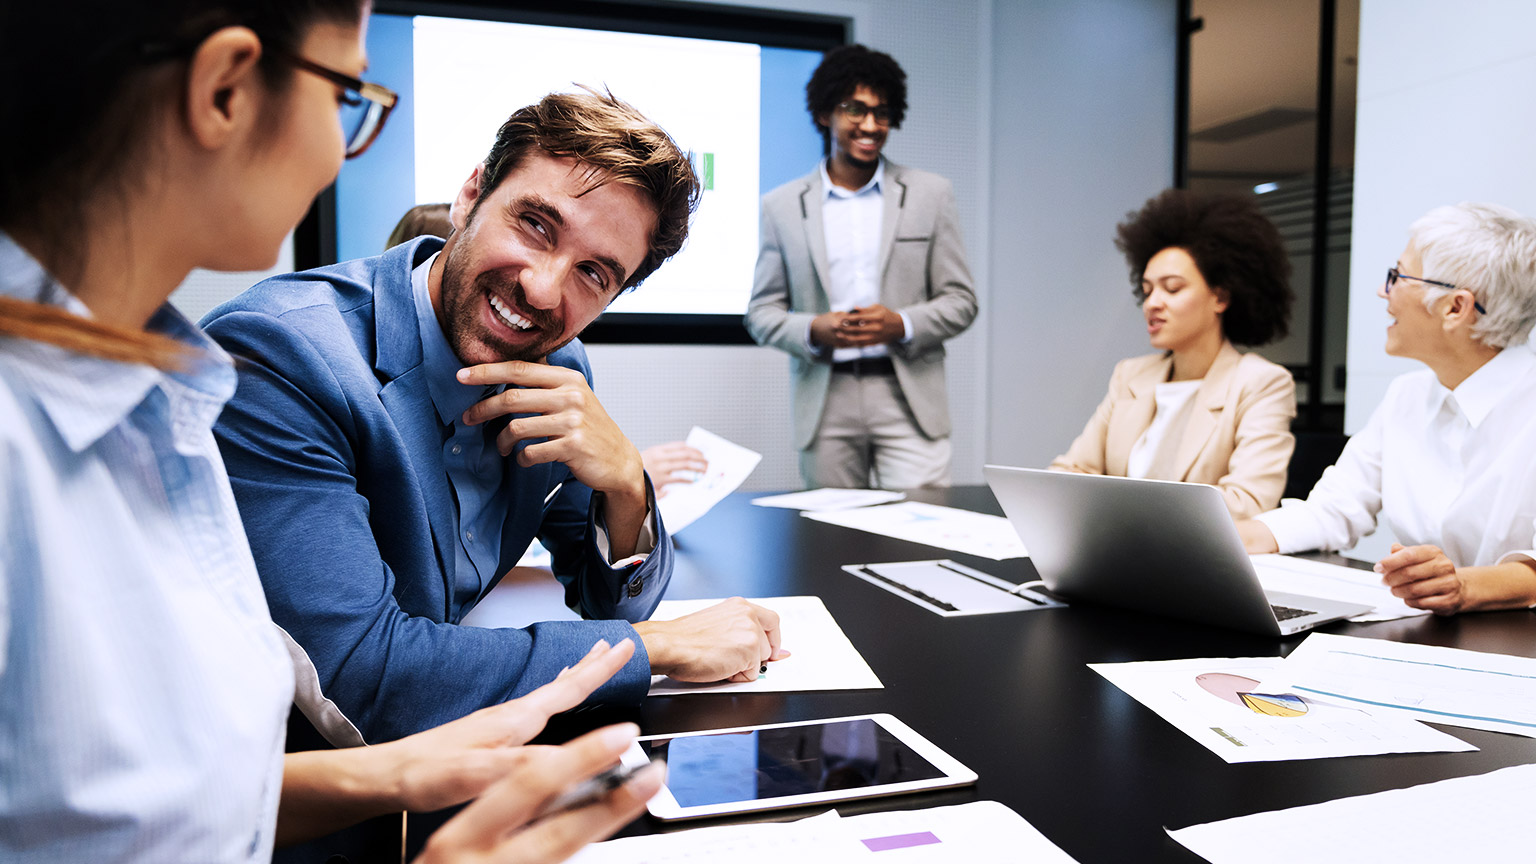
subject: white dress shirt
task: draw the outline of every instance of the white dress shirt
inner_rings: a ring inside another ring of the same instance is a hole
[[[880,251],[883,223],[884,160],[881,159],[872,178],[857,190],[848,190],[833,183],[823,160],[820,169],[824,193],[822,212],[829,271],[826,292],[830,311],[845,311],[880,303]],[[837,348],[832,353],[832,362],[888,356],[888,349],[884,344],[863,347]],[[911,324],[905,313],[899,313],[903,320],[902,342],[910,338]],[[807,329],[807,344],[816,349]]]
[[[1325,471],[1305,502],[1294,501],[1257,517],[1271,529],[1283,554],[1314,549],[1345,550],[1375,528],[1380,514],[1404,545],[1436,544],[1456,566],[1483,566],[1514,560],[1536,560],[1536,377],[1536,353],[1526,344],[1507,348],[1450,391],[1427,369],[1396,378],[1364,429],[1351,438],[1336,464]]]
[[[294,670],[277,627],[272,622],[210,426],[235,388],[235,371],[227,355],[168,305],[149,324],[198,351],[193,369],[177,374],[85,356],[33,341],[0,337],[0,860],[29,862],[142,861],[254,862],[270,860],[282,774],[286,722],[294,691]],[[0,232],[0,295],[64,306],[79,315],[90,313]]]

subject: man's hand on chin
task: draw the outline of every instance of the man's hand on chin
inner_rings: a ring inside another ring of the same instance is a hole
[[[513,386],[472,406],[463,414],[463,422],[473,426],[505,415],[532,415],[513,418],[497,437],[497,448],[505,457],[512,454],[520,441],[529,441],[516,455],[517,463],[525,467],[550,462],[563,462],[576,479],[604,497],[604,515],[614,561],[633,554],[648,507],[643,465],[638,449],[631,443],[608,414],[580,372],[563,367],[517,360],[466,367],[456,375],[461,384],[480,386],[504,384]]]

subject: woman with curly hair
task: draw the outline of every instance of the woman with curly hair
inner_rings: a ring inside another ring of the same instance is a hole
[[[1134,294],[1143,309],[1153,353],[1119,362],[1113,373],[1107,394],[1067,453],[1052,461],[1051,469],[1210,484],[1219,488],[1234,519],[1246,518],[1278,505],[1294,443],[1289,424],[1296,414],[1294,380],[1284,368],[1233,346],[1259,346],[1286,335],[1293,295],[1288,283],[1290,267],[1279,233],[1250,198],[1210,196],[1170,188],[1118,225],[1116,245],[1127,259]]]

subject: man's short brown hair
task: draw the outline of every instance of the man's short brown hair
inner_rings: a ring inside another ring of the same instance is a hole
[[[584,88],[585,93],[551,93],[537,103],[515,111],[501,127],[495,143],[485,160],[476,207],[487,199],[505,176],[515,170],[534,146],[552,157],[570,157],[589,169],[589,191],[611,181],[639,189],[657,211],[657,223],[649,240],[647,256],[625,284],[625,290],[639,284],[685,244],[690,218],[698,206],[702,188],[692,164],[691,154],[681,150],[666,132],[632,106],[607,93]]]

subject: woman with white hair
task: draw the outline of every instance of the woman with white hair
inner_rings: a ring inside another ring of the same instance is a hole
[[[1536,319],[1536,221],[1495,205],[1467,203],[1432,210],[1409,227],[1410,241],[1378,291],[1392,320],[1386,335],[1386,353],[1418,360],[1429,368],[1396,378],[1367,424],[1347,445],[1336,464],[1325,471],[1305,502],[1292,502],[1238,525],[1251,553],[1346,549],[1375,528],[1382,515],[1402,542],[1374,567],[1394,593],[1410,605],[1440,613],[1536,606],[1536,413],[1536,355],[1528,339]]]

